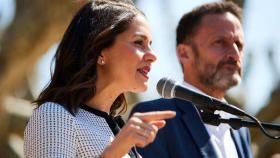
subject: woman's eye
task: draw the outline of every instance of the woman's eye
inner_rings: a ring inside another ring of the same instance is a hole
[[[143,46],[144,42],[141,40],[136,40],[138,41],[133,42],[138,45]]]

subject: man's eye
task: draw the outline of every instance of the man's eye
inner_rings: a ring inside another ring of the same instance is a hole
[[[222,40],[218,40],[214,42],[217,44],[223,44],[225,42]]]
[[[242,43],[237,41],[236,44],[239,50],[243,50],[243,44]]]

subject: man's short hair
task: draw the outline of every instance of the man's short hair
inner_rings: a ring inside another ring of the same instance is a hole
[[[181,43],[190,43],[192,38],[195,34],[203,17],[204,16],[210,14],[220,14],[228,12],[232,13],[232,14],[238,18],[241,23],[242,21],[242,11],[240,7],[234,3],[232,2],[216,2],[214,3],[210,3],[202,5],[193,9],[192,11],[185,14],[181,18],[177,27],[176,34],[176,43],[177,45]]]

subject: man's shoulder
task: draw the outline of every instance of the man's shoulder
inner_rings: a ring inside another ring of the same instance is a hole
[[[141,102],[135,105],[132,110],[132,114],[134,112],[141,112],[156,111],[171,110],[176,111],[178,110],[177,108],[181,105],[185,105],[183,106],[188,107],[187,104],[191,104],[190,102],[174,98],[173,99],[169,99],[159,98],[161,99],[157,99],[148,101]]]
[[[161,98],[157,99],[148,101],[140,102],[137,104],[135,105],[139,106],[137,105],[142,106],[154,104],[156,105],[169,104],[173,103],[174,104],[175,99],[168,99]]]
[[[168,110],[172,110],[176,107],[174,107],[175,102],[174,99],[167,99],[159,98],[161,99],[157,99],[148,101],[141,102],[137,104],[134,106],[132,111],[136,112],[140,112],[155,111]]]

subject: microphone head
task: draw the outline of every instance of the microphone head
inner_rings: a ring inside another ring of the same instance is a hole
[[[168,78],[163,78],[159,80],[157,84],[157,90],[160,96],[163,96],[161,97],[169,99],[174,97],[174,88],[176,85],[176,81],[172,79]]]

